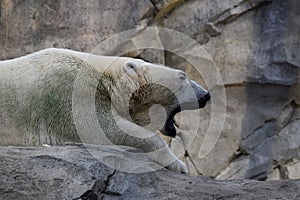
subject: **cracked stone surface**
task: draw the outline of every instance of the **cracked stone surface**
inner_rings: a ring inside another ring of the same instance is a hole
[[[146,27],[160,27],[172,29],[184,33],[196,40],[207,52],[220,71],[226,91],[226,99],[219,100],[226,103],[226,120],[220,137],[210,154],[203,158],[199,158],[199,151],[208,129],[211,112],[211,104],[201,110],[201,121],[196,135],[191,133],[189,124],[180,124],[178,137],[171,142],[170,146],[188,166],[191,175],[203,175],[220,179],[239,179],[246,178],[263,180],[290,179],[299,179],[300,169],[299,161],[300,153],[300,71],[300,40],[299,36],[300,28],[300,2],[296,0],[222,0],[193,0],[189,1],[173,0],[151,0],[131,1],[125,0],[109,1],[99,0],[66,2],[57,0],[47,1],[32,1],[2,0],[0,4],[0,47],[0,60],[9,59],[49,47],[69,48],[75,50],[90,52],[102,41],[120,32],[138,27],[140,31],[135,31],[129,41],[124,41],[122,47],[110,45],[112,55],[119,55],[123,48],[134,48],[141,42],[140,35]],[[151,49],[127,52],[127,56],[142,58],[150,62],[163,64],[186,71],[188,76],[205,86],[204,77],[182,58],[169,52]],[[149,44],[168,45],[161,42],[158,31],[146,38]],[[197,113],[189,111],[188,120],[191,124]],[[94,186],[97,190],[101,190],[103,182],[97,182]],[[212,62],[203,59],[202,65],[212,66]],[[110,189],[116,193],[123,191],[123,187]],[[186,45],[181,49],[192,51],[194,47]],[[54,180],[53,184],[60,184],[60,180]],[[93,196],[93,191],[86,194]]]
[[[279,181],[261,181],[247,180],[220,181],[200,176],[196,177],[171,172],[165,169],[157,171],[145,173],[128,173],[112,169],[101,163],[90,154],[84,146],[61,146],[57,147],[0,147],[0,199],[6,200],[7,199],[23,200],[36,199],[75,199],[79,200],[88,199],[180,199],[280,199],[300,199],[300,181],[283,180]],[[109,147],[98,147],[98,155],[104,155],[108,156]],[[111,151],[110,156],[118,156],[118,151]],[[133,158],[127,157],[128,160],[133,159],[138,161],[138,157]]]

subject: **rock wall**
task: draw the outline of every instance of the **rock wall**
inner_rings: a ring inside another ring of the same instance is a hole
[[[197,136],[189,135],[189,128],[181,124],[179,137],[171,142],[171,146],[188,165],[192,175],[204,175],[220,179],[232,179],[249,178],[262,180],[294,178],[300,178],[300,81],[299,76],[300,58],[299,54],[300,46],[300,2],[296,0],[225,0],[221,1],[215,0],[190,1],[178,0],[142,0],[138,1],[124,0],[111,1],[93,0],[87,2],[78,0],[71,2],[55,0],[49,1],[44,0],[38,1],[2,0],[0,10],[0,60],[9,59],[49,47],[57,47],[89,52],[93,51],[98,44],[112,36],[126,30],[137,28],[130,40],[122,41],[123,46],[110,44],[111,54],[118,55],[128,48],[134,48],[139,41],[139,37],[147,27],[159,27],[172,29],[188,35],[199,43],[211,57],[221,74],[226,92],[226,99],[221,99],[226,105],[226,117],[223,129],[218,141],[211,152],[206,157],[199,157],[199,150],[204,141],[204,137],[208,130],[212,107],[208,105],[201,113],[201,120]],[[146,49],[142,50],[127,52],[127,55],[165,64],[177,68],[185,70],[190,77],[205,85],[204,79],[188,62],[174,54],[166,51]],[[192,52],[194,47],[186,45],[186,49]],[[188,117],[192,120],[196,114],[191,112]]]

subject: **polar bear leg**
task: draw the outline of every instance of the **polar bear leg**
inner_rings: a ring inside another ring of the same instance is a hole
[[[184,173],[188,173],[187,165],[177,158],[164,140],[156,133],[154,133],[125,119],[120,117],[115,119],[119,127],[122,131],[121,135],[119,134],[120,139],[123,143],[116,142],[123,145],[140,148],[146,153],[148,157],[157,163],[167,168],[172,171],[177,172]]]
[[[168,146],[167,144],[160,149],[155,151],[155,149],[153,152],[149,153],[149,157],[153,160],[160,164],[160,165],[164,166],[170,170],[176,172],[178,172],[186,174],[188,173],[188,169],[185,163],[184,163],[179,159],[176,157],[172,151]],[[158,134],[157,137],[153,140],[158,140],[161,142],[165,143],[165,142]]]
[[[144,139],[148,141],[144,142],[146,143],[145,148],[141,147],[145,152],[147,151],[150,158],[156,162],[172,171],[177,172],[188,174],[188,169],[185,163],[184,163],[179,159],[178,159],[172,151],[167,144],[159,135],[158,133],[150,138]]]

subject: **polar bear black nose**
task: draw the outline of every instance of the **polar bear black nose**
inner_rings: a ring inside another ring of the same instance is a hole
[[[211,97],[209,92],[206,93],[198,100],[199,108],[201,108],[205,107],[206,103],[210,100]]]
[[[211,97],[210,93],[208,91],[207,94],[204,95],[204,99],[207,101],[209,101]]]

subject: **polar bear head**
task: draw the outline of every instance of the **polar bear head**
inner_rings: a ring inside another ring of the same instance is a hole
[[[137,124],[153,130],[151,131],[159,130],[165,135],[175,137],[176,135],[176,130],[174,126],[174,116],[182,110],[190,110],[203,108],[210,99],[210,95],[208,91],[195,82],[187,78],[186,74],[183,71],[170,68],[165,66],[149,63],[139,59],[125,58],[118,58],[106,71],[110,77],[114,77],[114,75],[118,74],[117,81],[113,90],[113,97],[112,104],[116,107],[118,111]],[[154,126],[151,121],[155,121]],[[152,124],[151,127],[147,125]]]

